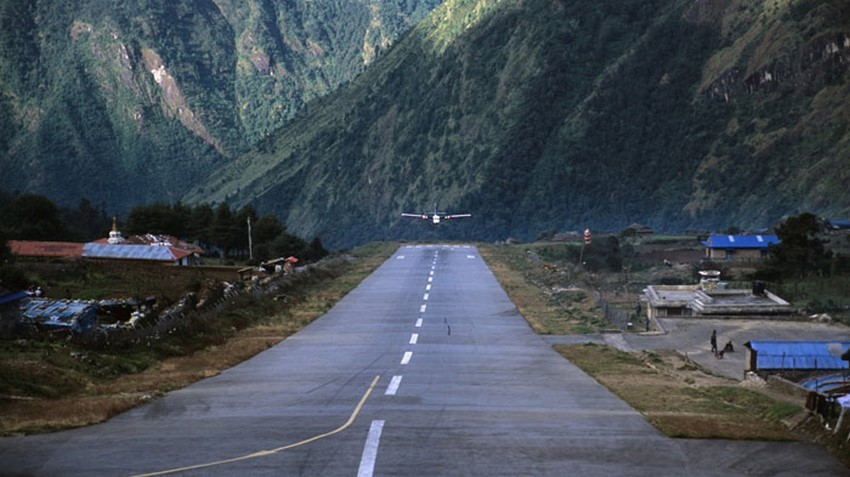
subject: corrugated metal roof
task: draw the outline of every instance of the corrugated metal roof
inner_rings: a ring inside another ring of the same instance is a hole
[[[801,382],[800,385],[808,389],[819,392],[830,393],[833,391],[850,388],[850,373],[844,370],[844,372],[815,377]]]
[[[21,256],[60,257],[80,257],[82,254],[84,243],[66,242],[42,241],[27,241],[9,240],[8,244],[13,254]]]
[[[189,251],[176,249],[172,247],[164,246],[136,245],[118,244],[87,243],[83,248],[83,257],[92,258],[128,259],[137,260],[164,261],[172,262],[191,254]]]
[[[730,248],[739,249],[747,248],[754,249],[767,249],[770,244],[777,244],[781,242],[776,234],[738,235],[714,234],[709,236],[708,240],[702,243],[709,248],[717,248],[726,249]]]
[[[788,341],[754,340],[744,344],[756,353],[756,365],[758,369],[848,369],[848,362],[841,359],[841,355],[850,349],[850,341]]]
[[[83,333],[94,327],[97,321],[97,305],[91,302],[47,299],[41,298],[31,298],[21,305],[22,312],[21,323],[32,324],[51,329],[69,329],[76,333]]]
[[[168,235],[145,234],[143,235],[134,235],[124,238],[124,241],[115,245],[138,245],[161,246],[169,246],[178,249],[200,254],[204,252],[203,248],[192,243],[181,240],[174,236]],[[93,243],[108,244],[109,237],[104,237],[91,242]]]

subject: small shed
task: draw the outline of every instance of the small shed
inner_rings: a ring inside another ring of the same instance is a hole
[[[800,371],[839,370],[848,368],[847,362],[840,357],[850,349],[850,341],[790,341],[768,340],[753,340],[743,344],[747,348],[746,371],[760,371],[773,372],[793,370]]]

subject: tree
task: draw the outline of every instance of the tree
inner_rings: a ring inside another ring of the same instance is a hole
[[[76,241],[89,241],[104,237],[110,229],[112,223],[111,218],[108,217],[104,208],[95,208],[91,202],[86,198],[82,198],[79,203],[77,209],[68,209],[62,211],[63,219],[68,225]]]
[[[45,196],[34,194],[23,194],[14,199],[7,210],[2,214],[4,216],[3,225],[7,228],[7,232],[10,238],[22,240],[66,240],[69,234],[67,227],[61,220],[57,206]]]
[[[781,243],[770,246],[770,258],[768,266],[775,268],[782,276],[805,277],[813,273],[821,273],[827,271],[832,253],[826,250],[823,242],[818,236],[820,225],[816,216],[810,213],[803,213],[797,216],[788,218],[777,227],[776,232]]]
[[[211,205],[205,203],[192,208],[192,210],[187,222],[186,229],[187,238],[191,240],[196,240],[206,245],[210,245],[212,240],[212,227],[215,217],[215,213]]]
[[[316,236],[310,243],[305,259],[312,261],[317,261],[324,257],[328,255],[329,252],[326,250],[322,244],[320,237]]]

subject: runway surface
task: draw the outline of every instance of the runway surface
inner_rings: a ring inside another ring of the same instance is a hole
[[[243,364],[95,426],[47,435],[0,439],[0,476],[116,476],[149,475],[214,476],[505,476],[572,475],[577,476],[746,475],[781,476],[850,475],[847,469],[819,447],[809,444],[668,439],[652,428],[638,413],[552,350],[545,340],[532,332],[472,246],[425,245],[403,247],[328,313],[297,334]]]

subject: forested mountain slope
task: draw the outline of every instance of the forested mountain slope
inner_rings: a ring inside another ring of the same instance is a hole
[[[291,125],[214,174],[185,197],[190,201],[252,202],[260,209],[278,212],[293,231],[303,236],[319,235],[330,247],[383,238],[533,238],[541,232],[589,227],[617,230],[637,221],[661,230],[771,226],[780,216],[804,210],[832,217],[850,215],[850,159],[848,66],[850,62],[850,6],[843,0],[750,1],[746,0],[447,0],[360,76],[331,95],[308,105]],[[441,208],[476,214],[473,219],[433,230],[403,221],[399,212],[430,208],[437,201]]]
[[[74,206],[85,198],[112,211],[122,212],[135,205],[160,200],[168,202],[179,200],[189,186],[287,122],[306,103],[356,76],[402,33],[428,13],[439,0],[189,0],[0,0],[0,189],[44,193],[59,203]]]

